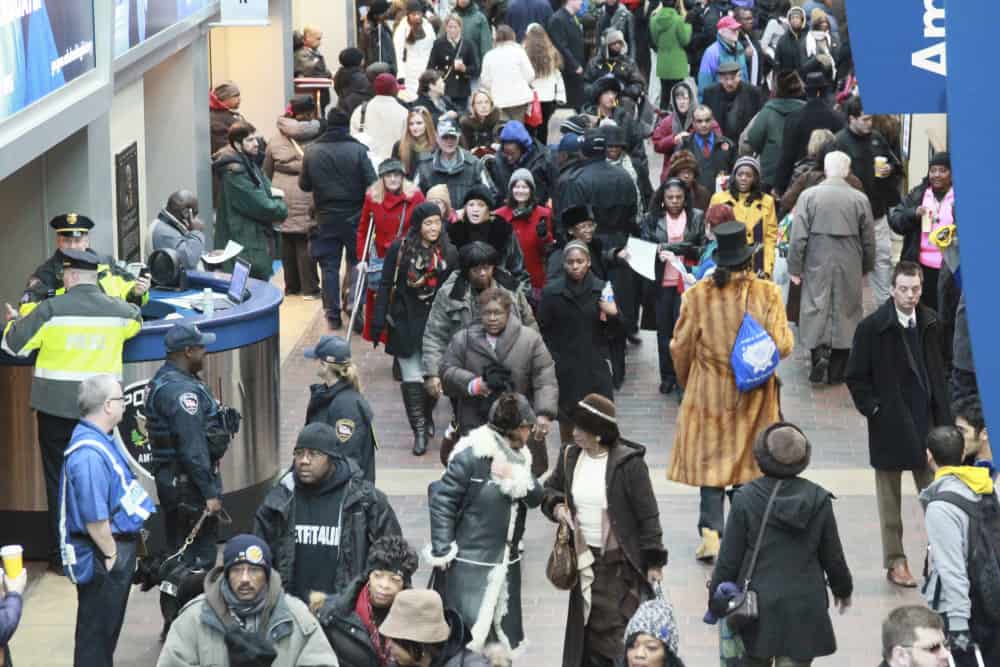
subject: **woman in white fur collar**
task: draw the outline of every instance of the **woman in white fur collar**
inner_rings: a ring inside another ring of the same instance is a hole
[[[469,648],[478,651],[488,642],[497,642],[513,652],[524,644],[521,607],[519,544],[523,535],[527,510],[539,506],[543,495],[541,485],[531,474],[531,454],[525,446],[535,421],[535,416],[526,398],[520,394],[504,393],[496,401],[489,412],[489,423],[473,430],[456,445],[442,479],[431,484],[429,490],[429,508],[431,524],[431,543],[424,549],[424,556],[435,568],[433,587],[441,594],[447,608],[456,610],[470,631]]]

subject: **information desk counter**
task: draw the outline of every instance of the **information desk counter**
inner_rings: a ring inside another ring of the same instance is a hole
[[[279,389],[280,385],[279,322],[280,290],[267,283],[251,279],[248,284],[249,298],[240,304],[216,310],[211,317],[179,307],[172,319],[146,320],[139,334],[125,345],[123,376],[126,412],[117,432],[136,460],[147,466],[150,460],[150,449],[143,425],[135,418],[144,401],[146,384],[165,360],[164,335],[172,325],[180,321],[196,323],[203,331],[216,333],[216,341],[209,346],[202,378],[213,394],[224,403],[236,408],[243,416],[241,427],[221,463],[224,494],[223,505],[234,520],[227,532],[250,531],[254,513],[279,472]],[[27,558],[46,558],[48,545],[45,492],[35,417],[29,403],[33,359],[19,359],[5,355],[0,358],[0,466],[0,544],[24,544]],[[202,292],[207,286],[220,298],[229,287],[229,275],[190,272],[188,292],[152,291],[150,300],[162,304]],[[150,525],[154,542],[161,535],[159,516]]]

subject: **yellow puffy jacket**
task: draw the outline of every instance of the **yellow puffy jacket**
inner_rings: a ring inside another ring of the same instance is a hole
[[[723,204],[730,206],[734,212],[735,219],[746,226],[748,244],[760,244],[760,249],[754,254],[753,265],[754,271],[765,273],[768,278],[772,277],[778,237],[778,223],[774,198],[767,194],[761,194],[754,197],[752,201],[748,201],[749,195],[741,192],[736,198],[727,190],[713,194],[709,205]]]

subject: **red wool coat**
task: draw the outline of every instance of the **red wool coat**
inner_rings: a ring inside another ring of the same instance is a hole
[[[372,245],[372,252],[376,257],[384,258],[388,248],[394,240],[407,233],[413,210],[425,200],[421,191],[409,181],[404,182],[401,194],[385,192],[380,179],[367,191],[359,221],[356,244],[357,257],[360,261],[363,254],[369,228],[374,223],[374,237]],[[363,338],[371,342],[370,323],[375,307],[375,292],[369,289],[367,292],[365,309],[370,315],[365,318]],[[381,342],[385,343],[385,331]],[[403,220],[405,205],[405,220]]]
[[[532,287],[538,289],[544,287],[546,275],[545,267],[547,251],[554,241],[551,209],[537,204],[528,217],[514,218],[514,210],[508,206],[501,207],[495,211],[495,215],[511,223],[523,253],[525,268],[531,279]],[[547,220],[547,234],[545,239],[539,238],[536,230],[537,226],[542,219]]]

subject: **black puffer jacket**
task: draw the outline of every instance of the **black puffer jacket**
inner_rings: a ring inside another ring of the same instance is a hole
[[[598,79],[610,74],[616,77],[623,86],[623,96],[630,98],[634,101],[638,100],[645,90],[646,84],[633,58],[627,55],[608,56],[607,45],[603,45],[597,54],[587,63],[583,76],[586,82],[585,91],[587,98],[592,99],[595,91],[594,85]]]
[[[785,656],[802,662],[836,652],[836,642],[829,614],[828,584],[836,598],[849,598],[853,591],[852,578],[845,559],[832,506],[832,494],[808,480],[795,477],[783,480],[767,525],[752,580],[752,587],[758,594],[760,619],[741,633],[748,655],[759,657]],[[743,486],[735,494],[720,552],[709,590],[714,591],[722,582],[743,582],[770,494],[779,480],[768,475]]]
[[[425,195],[429,189],[440,184],[445,184],[448,188],[452,208],[456,210],[463,208],[464,197],[473,185],[480,184],[490,185],[484,175],[482,164],[477,158],[464,149],[459,148],[460,160],[455,166],[447,167],[442,163],[440,151],[435,149],[432,153],[421,155],[417,162],[416,173],[416,183],[421,189]]]
[[[354,242],[353,232],[356,228],[364,200],[365,192],[377,177],[368,155],[367,147],[350,136],[346,127],[331,127],[306,148],[298,186],[304,191],[312,193],[320,225],[335,225],[342,228],[347,238]]]
[[[351,581],[363,573],[371,544],[384,535],[401,535],[401,529],[395,514],[386,496],[363,478],[357,464],[339,456],[335,461],[337,465],[349,465],[352,473],[342,511],[340,530],[339,563],[335,590],[344,590]],[[287,590],[294,590],[296,534],[295,517],[295,474],[289,470],[269,493],[255,515],[254,533],[268,543],[273,556],[273,566],[278,572]]]

